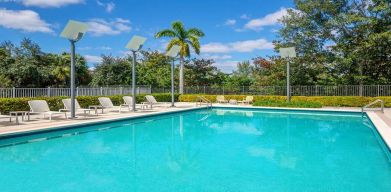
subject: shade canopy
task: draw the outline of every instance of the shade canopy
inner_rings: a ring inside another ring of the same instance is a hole
[[[279,51],[280,49],[280,54],[282,58],[292,58],[296,57],[296,54],[295,47],[290,47],[286,48],[280,48]]]
[[[177,45],[173,45],[175,46],[172,46],[170,50],[166,53],[166,56],[172,57],[176,57],[179,53],[180,51],[180,47]]]
[[[88,25],[84,23],[72,20],[69,20],[66,26],[60,35],[62,37],[67,39],[76,41],[80,39],[88,29]]]
[[[126,48],[127,48],[133,51],[139,51],[142,47],[146,40],[146,38],[139,36],[133,36],[131,40],[130,40],[126,46]]]

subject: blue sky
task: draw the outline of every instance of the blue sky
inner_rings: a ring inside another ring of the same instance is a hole
[[[237,61],[248,60],[256,56],[275,55],[271,41],[277,37],[277,30],[281,27],[276,20],[286,14],[286,9],[293,6],[292,0],[163,0],[123,0],[119,1],[109,0],[0,0],[0,41],[9,40],[18,44],[22,38],[27,37],[40,44],[44,51],[57,53],[69,50],[67,41],[58,36],[69,19],[77,20],[88,23],[90,28],[86,35],[77,45],[77,51],[88,59],[89,65],[93,66],[98,62],[101,54],[117,56],[122,56],[127,53],[125,45],[133,35],[140,35],[148,38],[144,48],[164,51],[167,40],[153,38],[154,33],[165,28],[169,28],[172,21],[180,20],[188,27],[196,27],[202,29],[207,35],[201,39],[202,49],[201,57],[214,59],[217,67],[226,72],[230,72],[235,68]]]

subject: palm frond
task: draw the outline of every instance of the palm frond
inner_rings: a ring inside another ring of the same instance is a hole
[[[172,29],[183,39],[185,39],[187,35],[187,33],[182,22],[180,21],[176,21],[172,23]]]
[[[179,40],[181,39],[175,38],[171,40],[168,44],[166,48],[166,51],[168,51],[175,45],[177,45],[181,47],[182,45],[181,41]]]
[[[189,36],[189,38],[188,42],[194,50],[196,54],[200,54],[200,48],[201,46],[198,38],[197,37]]]
[[[170,29],[165,29],[161,31],[160,31],[155,34],[155,38],[170,37],[175,37],[178,35],[175,33],[176,32]]]
[[[190,28],[187,32],[188,34],[194,36],[201,37],[205,36],[204,32],[202,30],[195,28]]]

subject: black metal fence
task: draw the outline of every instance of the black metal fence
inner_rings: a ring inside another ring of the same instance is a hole
[[[290,88],[293,96],[373,96],[391,96],[391,85],[340,85],[338,86],[291,86]],[[194,86],[190,87],[184,87],[184,94],[204,94],[239,95],[286,95],[286,86],[235,86],[237,87],[229,86]],[[152,93],[170,93],[171,89],[169,87],[165,88],[151,88]]]
[[[0,88],[0,98],[30,97],[49,96],[70,96],[70,88],[54,88],[49,87],[45,88]],[[131,94],[132,88],[131,86],[118,86],[114,87],[76,87],[76,96],[108,96],[112,95]],[[141,94],[151,94],[151,86],[136,86],[136,93]]]

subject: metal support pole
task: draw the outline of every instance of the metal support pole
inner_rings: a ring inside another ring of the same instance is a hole
[[[73,118],[77,117],[75,115],[75,41],[70,40],[71,46],[71,76],[70,80],[71,98],[71,117],[69,118]]]
[[[291,98],[290,87],[290,61],[288,57],[287,68],[287,102],[290,102]]]
[[[135,73],[136,67],[135,69],[136,61],[136,51],[132,51],[133,55],[132,70],[132,98],[133,96],[132,110],[133,112],[136,111],[136,86],[135,88],[136,84],[136,71]]]
[[[174,92],[174,66],[175,60],[174,58],[171,66],[171,107],[175,107]]]

